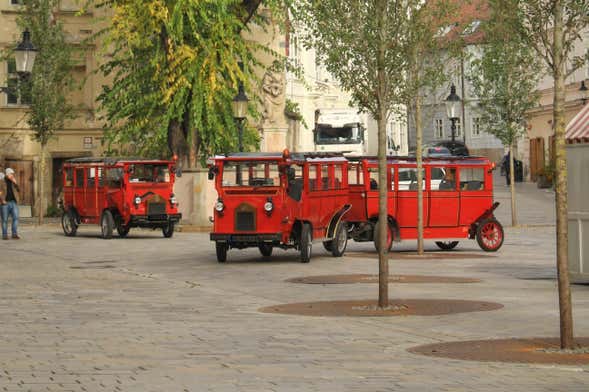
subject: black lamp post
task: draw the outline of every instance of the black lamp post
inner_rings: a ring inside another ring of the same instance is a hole
[[[446,107],[447,115],[451,122],[451,140],[454,145],[454,141],[455,142],[456,122],[460,117],[459,114],[461,101],[460,97],[456,93],[456,88],[454,84],[452,84],[451,89],[450,95],[446,98],[445,103]]]
[[[38,51],[31,41],[30,37],[30,33],[27,29],[23,33],[22,41],[18,44],[14,50],[15,56],[16,70],[20,78],[24,78],[32,72],[33,67],[36,56]],[[10,89],[7,87],[0,87],[0,91],[6,93],[10,92]]]
[[[248,98],[245,92],[243,82],[239,80],[238,89],[238,93],[234,98],[232,102],[232,109],[234,118],[237,123],[238,127],[238,148],[239,152],[243,152],[243,124],[246,118],[247,114],[248,102]],[[242,67],[241,63],[239,67]]]
[[[579,89],[579,92],[580,90],[582,96],[581,97],[582,106],[584,106],[586,103],[588,99],[587,96],[587,92],[589,89],[586,87],[585,82],[584,80],[583,80]]]

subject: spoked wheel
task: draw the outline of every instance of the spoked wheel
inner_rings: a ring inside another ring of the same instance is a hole
[[[168,224],[162,228],[162,232],[164,237],[166,238],[170,238],[173,236],[175,228],[175,224],[172,222],[168,222]]]
[[[122,224],[119,224],[117,227],[117,231],[119,235],[121,238],[125,238],[128,234],[130,230],[130,227]]]
[[[265,243],[260,243],[258,246],[261,254],[265,257],[269,257],[272,255],[273,247],[271,244]]]
[[[481,222],[477,228],[476,234],[476,238],[479,245],[484,251],[490,252],[494,252],[498,250],[502,245],[504,240],[504,233],[502,225],[494,218],[490,218],[485,220]]]
[[[459,243],[458,241],[447,241],[441,242],[443,241],[438,241],[434,243],[441,249],[444,250],[451,250],[455,248]]]
[[[78,226],[76,222],[74,214],[69,210],[63,213],[61,222],[64,233],[67,236],[72,237],[76,235]]]
[[[335,237],[331,244],[331,252],[334,257],[341,257],[344,253],[346,249],[347,245],[347,233],[346,224],[342,221],[337,229]]]
[[[227,257],[228,246],[226,243],[217,241],[216,244],[216,250],[217,262],[222,263],[226,261]]]
[[[307,263],[310,261],[312,250],[312,233],[311,226],[307,223],[303,223],[301,231],[300,244],[300,261],[303,263]]]
[[[114,219],[112,214],[110,210],[105,210],[102,215],[101,218],[101,226],[102,238],[107,239],[111,239],[112,237],[114,226]]]
[[[388,251],[392,250],[394,237],[393,230],[390,224],[387,224],[387,243],[386,250]],[[378,222],[375,222],[375,224],[373,232],[373,237],[374,245],[377,251],[379,250],[378,240],[379,236],[379,228]]]

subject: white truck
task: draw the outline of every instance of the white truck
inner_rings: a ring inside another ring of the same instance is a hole
[[[315,114],[314,141],[315,151],[336,152],[348,152],[354,154],[366,154],[366,131],[363,119],[363,115],[357,113],[357,111],[351,108],[345,108],[343,109],[316,109]]]
[[[376,121],[366,114],[358,113],[354,108],[343,108],[341,109],[318,109],[315,111],[314,136],[314,147],[315,151],[324,152],[344,152],[353,155],[376,155],[378,151],[377,132],[377,126]],[[393,138],[391,126],[387,126],[387,154],[391,155],[395,155],[397,151]]]

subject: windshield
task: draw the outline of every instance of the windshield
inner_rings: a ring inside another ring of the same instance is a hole
[[[170,182],[170,174],[168,165],[148,164],[130,164],[129,167],[129,180],[131,183],[144,182],[165,183]]]
[[[280,179],[277,162],[266,162],[254,161],[256,162],[241,161],[237,162],[225,161],[223,166],[222,183],[223,187],[248,186],[261,187],[276,186],[280,186]]]
[[[316,144],[358,144],[363,142],[363,129],[357,124],[349,124],[342,127],[332,127],[328,125],[324,125],[318,124],[316,130]]]

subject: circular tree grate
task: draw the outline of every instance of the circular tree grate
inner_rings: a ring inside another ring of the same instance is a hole
[[[408,352],[430,356],[464,360],[525,363],[574,365],[589,364],[589,338],[575,338],[576,349],[572,350],[560,350],[560,340],[556,338],[522,338],[451,342],[426,345],[410,348]]]
[[[378,275],[360,274],[349,274],[345,275],[326,275],[299,277],[288,279],[285,281],[291,283],[314,284],[343,284],[366,283],[378,283]],[[478,279],[460,277],[440,276],[414,275],[389,275],[388,283],[478,283],[482,281]]]
[[[390,252],[388,255],[390,260],[427,260],[450,259],[470,259],[491,258],[498,257],[495,255],[480,253],[454,252],[440,251],[429,251],[421,255],[420,255],[415,252]],[[374,252],[357,252],[346,252],[345,256],[352,257],[378,259],[378,254]]]
[[[310,316],[324,316],[331,317],[350,316],[354,317],[371,316],[407,316],[412,315],[431,316],[480,311],[487,311],[501,309],[503,305],[491,302],[459,300],[441,299],[395,299],[389,301],[389,306],[385,309],[377,307],[377,301],[371,300],[329,301],[273,305],[259,309],[260,312]]]

